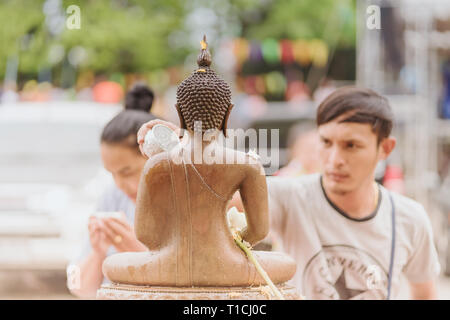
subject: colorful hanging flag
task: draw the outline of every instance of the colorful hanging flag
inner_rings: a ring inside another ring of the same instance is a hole
[[[287,64],[292,63],[294,60],[294,55],[292,43],[290,40],[283,40],[280,42],[281,54],[281,59],[282,63]]]
[[[262,42],[262,54],[265,61],[270,64],[274,64],[279,62],[280,60],[280,50],[278,42],[274,39],[270,38],[266,39]]]

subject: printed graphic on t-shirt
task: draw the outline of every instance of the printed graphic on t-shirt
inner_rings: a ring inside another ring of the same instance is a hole
[[[378,261],[366,251],[347,245],[329,245],[327,246],[322,246],[322,250],[312,257],[308,262],[303,273],[302,288],[302,293],[309,299],[343,299],[341,300],[354,299],[360,300],[367,299],[385,299],[387,294],[388,275],[386,271]]]

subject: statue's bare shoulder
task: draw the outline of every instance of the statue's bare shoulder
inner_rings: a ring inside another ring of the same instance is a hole
[[[228,163],[231,167],[235,166],[238,170],[246,172],[246,176],[252,176],[262,174],[264,175],[264,169],[261,161],[257,158],[248,153],[233,149],[229,148],[224,148],[228,159],[233,159],[234,162]]]
[[[168,164],[168,160],[170,160],[169,156],[167,152],[162,152],[155,155],[148,159],[144,166],[143,173],[144,176],[155,174],[162,172],[166,172],[169,167]]]

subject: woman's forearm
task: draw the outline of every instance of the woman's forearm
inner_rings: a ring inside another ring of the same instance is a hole
[[[102,266],[103,262],[106,257],[95,252],[96,251],[91,251],[91,253],[83,260],[78,264],[79,270],[80,279],[78,287],[69,289],[73,294],[81,298],[86,299],[96,298],[96,292],[100,287],[103,280]]]

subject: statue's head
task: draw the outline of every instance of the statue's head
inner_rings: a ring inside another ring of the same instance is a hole
[[[202,132],[212,129],[222,130],[226,137],[226,131],[228,118],[233,105],[231,102],[231,91],[228,85],[225,81],[218,77],[214,71],[210,69],[211,60],[211,56],[208,50],[205,35],[201,44],[202,48],[197,60],[198,68],[187,78],[180,84],[177,90],[177,101],[176,106],[180,120],[180,127],[194,132],[194,125],[195,121],[201,121],[202,125]]]

